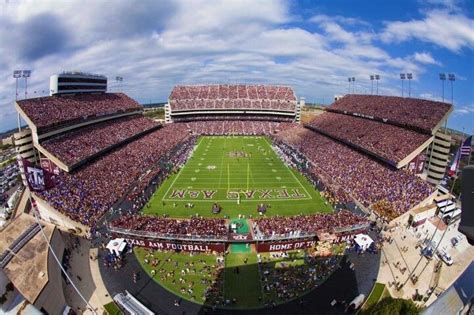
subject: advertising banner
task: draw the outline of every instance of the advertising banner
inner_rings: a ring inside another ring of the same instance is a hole
[[[225,243],[200,243],[180,241],[168,241],[154,240],[134,239],[126,238],[127,243],[131,245],[136,246],[144,247],[159,250],[168,250],[190,252],[214,252],[223,253],[225,250]]]
[[[314,240],[296,240],[294,241],[288,241],[259,243],[258,242],[256,246],[257,252],[276,252],[293,250],[304,249],[310,248],[315,246],[317,242]]]

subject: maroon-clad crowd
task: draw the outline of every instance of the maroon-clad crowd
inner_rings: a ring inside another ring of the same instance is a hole
[[[308,125],[327,135],[364,149],[371,152],[384,159],[397,163],[406,157],[429,139],[429,135],[406,129],[385,123],[338,113],[327,112],[314,118]]]
[[[292,88],[283,86],[255,85],[234,84],[234,85],[221,84],[219,85],[199,85],[177,86],[173,89],[169,98],[172,111],[179,111],[197,109],[247,109],[270,110],[293,111],[296,109],[296,97]]]
[[[226,240],[228,236],[228,227],[225,219],[209,218],[174,219],[170,218],[165,218],[154,216],[132,215],[126,215],[128,216],[123,216],[111,222],[110,227],[116,231],[134,231],[149,232],[152,233],[148,235],[159,236],[189,238],[200,238]]]
[[[70,174],[63,172],[58,176],[57,184],[54,188],[38,193],[40,197],[46,200],[57,210],[65,214],[74,220],[92,227],[101,216],[116,202],[139,177],[155,164],[170,150],[189,136],[189,132],[184,125],[172,124],[152,132],[115,150],[110,153]]]
[[[266,135],[273,134],[291,127],[295,125],[294,123],[284,122],[253,121],[252,121],[226,120],[222,121],[195,121],[186,123],[186,126],[196,134],[213,135],[227,135],[231,134],[248,135]]]
[[[70,166],[75,164],[114,145],[118,144],[136,135],[158,126],[159,124],[150,119],[146,118],[142,116],[134,115],[135,116],[116,119],[104,123],[96,124],[83,128],[78,129],[56,137],[47,140],[40,143],[44,148],[64,163]]]
[[[295,215],[297,216],[278,216],[263,218],[258,218],[253,221],[254,232],[256,239],[261,239],[291,237],[296,237],[308,235],[315,235],[318,231],[331,232],[340,228],[349,228],[360,225],[368,225],[369,221],[365,218],[357,215],[347,210],[342,210],[333,214]]]
[[[324,184],[329,187],[332,192],[337,193],[340,189],[347,195],[359,201],[366,207],[385,199],[392,207],[391,212],[401,215],[425,199],[434,192],[435,187],[404,170],[393,169],[384,164],[337,141],[302,127],[294,127],[280,133],[275,137],[305,155],[312,164],[312,172],[323,180]]]
[[[53,96],[34,98],[23,100],[17,102],[19,106],[37,128],[52,128],[56,126],[70,124],[81,121],[111,115],[118,113],[139,110],[143,107],[133,99],[122,93],[103,93],[101,94],[82,94],[67,96]]]
[[[439,123],[452,107],[450,104],[428,100],[390,96],[366,95],[358,95],[353,94],[345,96],[331,105],[328,109],[344,112],[361,114],[379,119],[384,119],[404,125],[418,128],[431,133],[432,129]]]

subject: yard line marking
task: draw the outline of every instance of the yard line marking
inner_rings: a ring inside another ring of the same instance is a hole
[[[173,181],[166,192],[163,196],[162,201],[164,201],[166,196],[167,196],[170,190],[174,185],[174,184],[178,178],[182,173],[185,168],[187,163],[185,163],[182,168],[181,168]],[[194,155],[194,153],[199,147],[204,138],[201,138],[197,145],[195,147],[190,158]],[[189,158],[188,161],[190,160]]]

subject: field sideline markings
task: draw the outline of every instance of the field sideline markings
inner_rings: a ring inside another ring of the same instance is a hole
[[[289,172],[290,172],[294,179],[298,182],[301,187],[306,193],[311,198],[309,199],[313,199],[312,197],[306,189],[301,183],[297,177],[295,176],[293,172],[284,162],[280,160],[286,167]],[[271,149],[277,157],[279,159],[280,159],[276,153],[273,149],[273,148],[266,138],[265,139],[265,140],[270,147]]]
[[[234,203],[238,200],[236,199],[205,199],[207,200],[199,199],[173,199],[165,198],[167,199],[163,199],[163,201],[174,202],[230,202]],[[303,198],[293,199],[289,198],[269,199],[240,199],[241,202],[263,202],[286,201],[286,202],[291,201],[307,201],[312,200],[311,196],[310,198]]]
[[[174,185],[174,184],[185,168],[187,163],[189,160],[188,158],[188,160],[179,171],[175,178],[167,190],[162,199],[162,201],[165,201],[165,197],[169,195],[168,194],[170,190]],[[199,147],[204,138],[201,138],[199,142],[194,149],[194,150],[191,157],[193,156],[195,152]]]

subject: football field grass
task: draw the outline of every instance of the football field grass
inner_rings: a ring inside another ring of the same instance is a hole
[[[144,210],[145,214],[167,214],[173,217],[188,217],[197,213],[206,217],[226,215],[235,219],[239,214],[257,216],[257,206],[264,203],[267,207],[267,216],[284,215],[307,214],[332,211],[331,207],[314,187],[301,174],[285,165],[273,150],[269,138],[256,136],[208,136],[199,138],[194,151],[191,157],[178,173],[171,176],[159,187]],[[217,215],[212,214],[212,206],[216,202],[222,209],[221,213]]]

